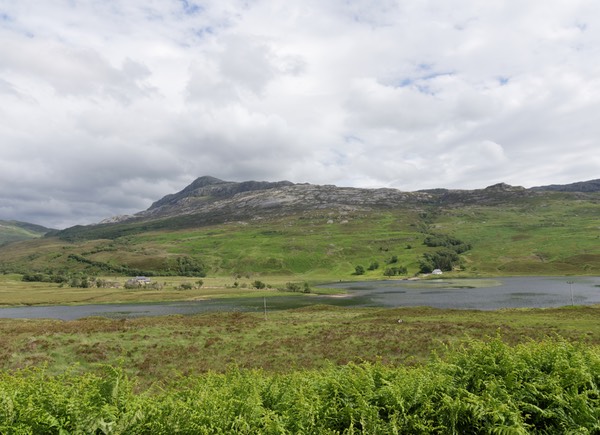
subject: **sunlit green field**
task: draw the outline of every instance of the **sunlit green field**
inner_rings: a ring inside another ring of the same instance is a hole
[[[288,294],[296,294],[286,289],[288,278],[299,285],[303,285],[302,276],[261,276],[259,280],[265,284],[265,289],[254,288],[255,277],[206,277],[202,278],[192,277],[152,277],[151,282],[160,285],[159,289],[143,288],[128,289],[123,286],[130,277],[98,277],[119,285],[119,288],[79,288],[54,283],[24,282],[19,274],[0,275],[0,306],[87,304],[176,301],[187,301],[223,298],[266,298]],[[328,295],[343,293],[343,290],[311,287],[310,294]],[[192,288],[181,288],[187,284]]]

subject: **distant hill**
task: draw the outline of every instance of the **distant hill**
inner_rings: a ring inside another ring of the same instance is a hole
[[[4,220],[0,220],[0,245],[3,245],[12,242],[41,237],[51,231],[51,229],[38,225],[29,223],[11,220],[8,221]]]
[[[531,190],[536,191],[548,191],[571,192],[600,192],[600,179],[596,179],[587,181],[579,182],[563,185],[556,185],[540,186],[531,188]]]

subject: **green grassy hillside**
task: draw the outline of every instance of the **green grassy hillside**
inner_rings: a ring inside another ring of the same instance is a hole
[[[4,244],[16,241],[38,238],[47,233],[50,229],[37,225],[16,221],[8,221],[0,220],[0,246]]]
[[[180,258],[189,258],[201,266],[209,276],[259,276],[263,274],[287,276],[300,275],[309,279],[346,279],[352,277],[356,265],[367,267],[374,262],[379,263],[379,269],[366,271],[364,279],[382,278],[387,263],[395,256],[398,265],[407,266],[409,276],[419,272],[419,263],[424,253],[438,250],[423,243],[428,234],[450,235],[472,246],[470,250],[461,254],[462,264],[454,273],[466,276],[505,275],[591,275],[600,273],[600,201],[595,196],[577,197],[558,192],[487,205],[470,204],[432,205],[426,208],[384,209],[354,212],[334,210],[310,211],[271,219],[264,215],[259,219],[176,229],[171,229],[168,220],[161,221],[162,229],[153,228],[146,223],[127,224],[130,231],[112,233],[111,238],[71,241],[50,237],[13,244],[0,250],[0,269],[10,272],[77,270],[93,273],[126,275],[130,273],[180,274]]]

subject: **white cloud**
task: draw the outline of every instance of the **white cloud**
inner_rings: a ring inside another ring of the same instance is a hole
[[[0,151],[3,157],[0,166],[0,217],[21,219],[58,226],[97,221],[110,215],[134,212],[204,174],[235,180],[262,179],[364,186],[387,186],[410,190],[433,187],[477,188],[501,181],[528,186],[597,178],[600,163],[595,156],[600,127],[596,120],[600,107],[600,5],[585,0],[536,2],[478,2],[471,0],[425,2],[309,0],[300,3],[272,0],[206,2],[199,0],[21,1],[0,0]]]

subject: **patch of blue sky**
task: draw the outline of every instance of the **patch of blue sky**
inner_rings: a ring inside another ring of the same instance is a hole
[[[502,86],[506,85],[509,83],[510,79],[510,77],[502,76],[498,77],[497,76],[498,83]]]
[[[439,77],[452,76],[456,73],[450,71],[448,72],[432,72],[427,74],[410,77],[404,77],[394,80],[389,81],[384,85],[391,86],[397,88],[403,88],[410,87],[415,89],[422,93],[431,95],[434,94],[429,85],[429,82]],[[426,68],[427,71],[430,68]]]
[[[344,137],[343,138],[345,143],[353,143],[357,142],[360,143],[364,143],[364,142],[360,137],[353,135],[344,135]]]
[[[0,12],[0,22],[12,22],[13,20],[13,19],[8,13],[1,11]]]
[[[188,0],[180,0],[180,2],[184,12],[188,15],[195,15],[204,11],[204,7],[192,1]]]
[[[202,27],[194,30],[195,37],[196,36],[200,38],[203,38],[209,35],[213,35],[215,33],[215,29],[211,26],[205,26],[207,27]]]
[[[399,81],[395,87],[401,87],[401,88],[405,87],[409,87],[413,85],[414,83],[414,79],[410,78],[407,77],[400,80]]]

